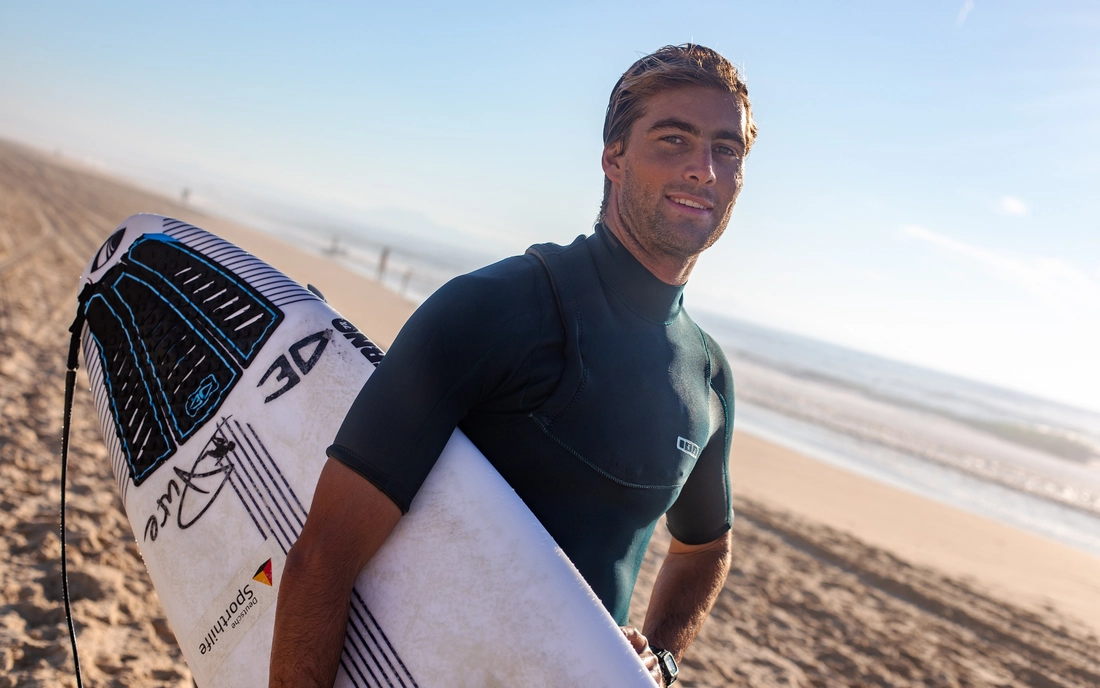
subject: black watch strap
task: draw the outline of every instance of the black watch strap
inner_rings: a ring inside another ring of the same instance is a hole
[[[678,666],[671,652],[664,649],[651,646],[651,649],[657,658],[659,667],[664,679],[665,686],[670,686],[677,681],[678,675]]]

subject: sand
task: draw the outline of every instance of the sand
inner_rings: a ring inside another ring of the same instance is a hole
[[[683,665],[684,686],[1001,685],[1100,686],[1100,559],[831,468],[763,440],[738,433],[731,468],[737,488],[734,569],[710,619]],[[324,292],[330,303],[382,345],[388,345],[414,306],[369,280],[244,227],[211,217],[58,158],[0,141],[0,569],[0,686],[75,685],[60,599],[58,520],[59,448],[65,348],[81,267],[121,219],[141,210],[172,215],[221,234]],[[149,582],[115,491],[84,377],[75,401],[69,494],[70,579],[86,686],[191,686],[191,678]],[[638,624],[668,535],[659,526],[635,594],[633,619]]]

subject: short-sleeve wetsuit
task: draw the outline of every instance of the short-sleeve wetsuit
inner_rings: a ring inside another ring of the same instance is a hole
[[[412,316],[352,406],[328,454],[369,479],[405,512],[456,425],[462,429],[509,483],[555,539],[619,624],[625,624],[637,574],[656,521],[667,512],[669,530],[682,542],[699,545],[717,539],[731,527],[732,515],[727,463],[732,427],[732,382],[727,361],[717,345],[682,310],[682,288],[661,283],[599,224],[593,234],[564,247],[548,244],[455,279],[438,290]]]

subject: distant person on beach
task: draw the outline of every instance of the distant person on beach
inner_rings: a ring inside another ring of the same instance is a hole
[[[730,564],[732,512],[727,463],[732,432],[733,388],[728,363],[717,344],[682,309],[682,292],[697,259],[724,232],[742,185],[744,160],[756,136],[747,90],[735,67],[714,50],[693,44],[663,48],[633,64],[613,88],[604,125],[604,198],[594,232],[564,247],[546,243],[445,284],[413,315],[355,401],[331,447],[303,533],[288,555],[279,595],[271,668],[271,686],[331,686],[337,674],[354,580],[404,514],[456,426],[462,429],[534,512],[619,624],[659,686],[675,682],[678,662],[700,630],[726,578]],[[625,626],[633,587],[654,527],[663,514],[673,538],[653,590],[642,631]]]

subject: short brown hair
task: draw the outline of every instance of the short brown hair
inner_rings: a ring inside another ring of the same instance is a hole
[[[715,50],[692,43],[677,46],[669,45],[637,60],[621,77],[612,91],[606,113],[603,131],[604,146],[621,143],[620,155],[625,148],[625,142],[632,126],[644,114],[644,100],[660,92],[683,86],[702,86],[724,90],[737,96],[746,114],[746,154],[756,138],[757,128],[753,117],[747,87],[736,67]],[[606,211],[611,183],[605,175],[604,194],[600,214],[601,221]]]

